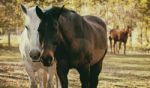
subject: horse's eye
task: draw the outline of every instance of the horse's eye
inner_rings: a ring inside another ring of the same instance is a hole
[[[28,31],[29,29],[29,27],[25,25],[25,27]]]

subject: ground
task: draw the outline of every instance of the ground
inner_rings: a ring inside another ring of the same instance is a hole
[[[99,81],[98,88],[150,88],[150,55],[134,54],[127,54],[126,56],[122,55],[119,55],[107,54],[104,60],[103,67],[102,71],[99,77]],[[28,82],[28,78],[23,66],[22,67],[21,61],[23,60],[21,60],[18,48],[1,48],[0,51],[0,88],[28,88],[29,84]],[[71,70],[70,71],[68,76],[69,80],[69,88],[80,88],[81,85],[79,80],[79,76],[78,72],[73,69]]]

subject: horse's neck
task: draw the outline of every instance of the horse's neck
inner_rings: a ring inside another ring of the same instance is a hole
[[[129,32],[129,28],[126,28],[125,32],[128,34]]]
[[[71,22],[65,21],[67,20],[63,17],[62,16],[59,20],[60,24],[60,30],[63,42],[70,44],[75,40],[74,30],[73,30]]]

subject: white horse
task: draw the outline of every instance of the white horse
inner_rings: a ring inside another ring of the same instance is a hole
[[[40,61],[40,57],[41,49],[39,39],[39,35],[37,30],[40,22],[40,20],[37,16],[36,14],[35,7],[29,8],[23,5],[21,5],[22,10],[25,16],[25,28],[22,33],[21,36],[20,44],[19,48],[21,55],[23,59],[23,63],[25,67],[27,73],[29,77],[30,84],[30,88],[36,88],[38,87],[38,83],[39,81],[40,88],[54,88],[53,80],[54,76],[56,76],[56,80],[57,86],[55,87],[60,88],[62,88],[61,87],[58,76],[57,77],[56,67],[56,63],[57,62],[53,61],[53,65],[49,67],[44,67],[42,63]]]

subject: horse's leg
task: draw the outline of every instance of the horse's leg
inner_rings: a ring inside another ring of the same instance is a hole
[[[113,44],[114,51],[114,55],[116,52],[116,42],[118,42],[114,40],[114,46]]]
[[[30,88],[37,88],[37,84],[35,78],[35,72],[33,72],[33,70],[30,64],[26,61],[25,64],[25,68],[27,73],[29,77],[30,84]]]
[[[57,71],[55,75],[56,77],[56,88],[62,88],[60,81],[60,79],[57,73]]]
[[[51,65],[48,69],[49,77],[49,83],[48,88],[54,88],[54,83],[53,82],[55,81],[56,84],[56,88],[61,88],[60,80],[58,76],[57,72],[56,68],[57,70],[56,66],[57,68],[56,63],[56,61],[53,61],[52,67]],[[55,80],[54,79],[54,75],[55,76]]]
[[[53,75],[55,76],[56,88],[62,88],[60,81],[60,79],[57,73],[57,67],[56,69],[57,65],[57,62],[55,60],[53,63],[53,72],[54,74]]]
[[[82,86],[82,88],[90,88],[90,65],[82,66],[84,65],[81,66],[80,65],[77,69],[80,75],[80,79]]]
[[[44,69],[40,69],[37,73],[37,76],[40,83],[40,88],[47,88],[48,83],[48,79],[46,78],[48,78],[48,74],[47,73]]]
[[[48,77],[48,73],[45,71],[44,70],[43,78],[42,82],[43,80],[43,88],[49,88],[48,85],[48,79],[49,81]]]
[[[69,71],[69,69],[66,65],[65,66],[63,62],[65,61],[61,62],[60,60],[60,64],[58,61],[57,68],[57,73],[61,83],[62,88],[68,88],[68,80],[67,76]]]
[[[90,88],[97,88],[98,82],[98,77],[102,69],[102,66],[103,60],[107,52],[107,50],[106,50],[103,56],[100,61],[95,64],[96,65],[91,66],[90,71],[90,84],[91,82]]]
[[[116,48],[115,52],[118,53],[118,42],[116,42],[115,47]]]
[[[124,55],[126,55],[126,42],[124,42]]]
[[[121,48],[121,42],[119,42],[119,49],[118,54]]]
[[[100,71],[101,73],[102,65],[102,61],[99,61],[99,62],[92,66],[91,67],[90,72],[91,70],[90,75],[90,84],[91,82],[90,88],[97,88],[98,82],[98,78]]]
[[[48,80],[48,88],[54,88],[54,79],[56,68],[56,64],[55,63],[49,67],[48,68],[49,79]]]
[[[112,38],[109,36],[110,44],[111,52],[112,54]]]

